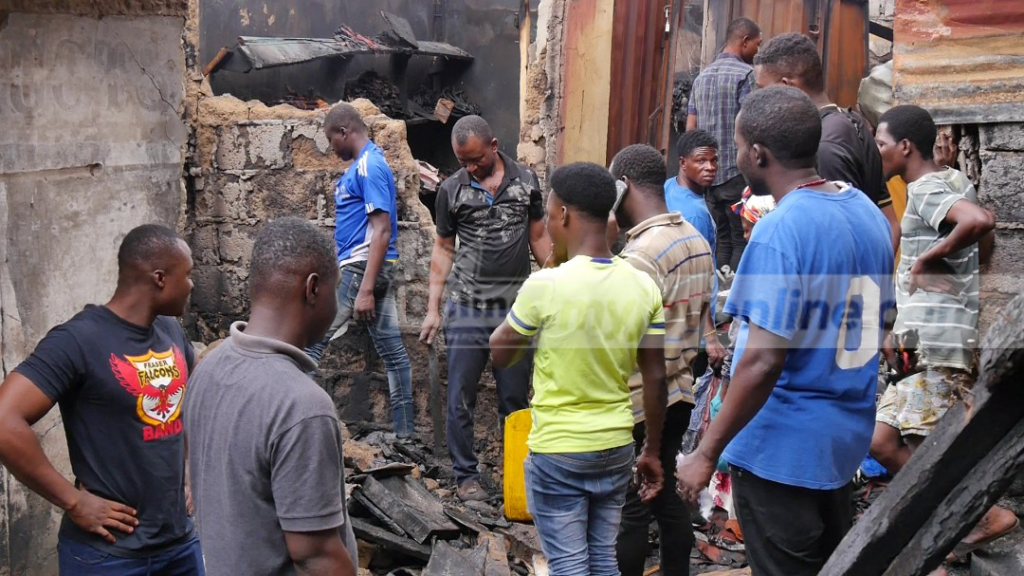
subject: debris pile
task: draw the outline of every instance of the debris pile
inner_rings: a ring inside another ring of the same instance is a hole
[[[535,530],[532,526],[511,523],[504,518],[500,510],[481,502],[463,503],[457,500],[449,466],[443,456],[416,440],[400,440],[393,434],[379,429],[371,424],[352,424],[343,428],[348,501],[352,525],[359,542],[360,568],[376,574],[405,574],[469,576],[503,576],[535,574],[543,560]]]
[[[347,82],[345,88],[344,99],[350,101],[360,98],[364,98],[371,101],[386,115],[392,118],[404,118],[408,115],[402,104],[398,87],[391,82],[374,71],[370,70],[361,74],[354,80]]]

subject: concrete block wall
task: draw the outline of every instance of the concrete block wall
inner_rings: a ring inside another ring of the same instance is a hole
[[[979,202],[995,213],[997,219],[996,244],[991,263],[982,269],[981,324],[983,333],[996,317],[999,311],[1010,299],[1024,291],[1024,202],[1024,123],[981,124],[978,129],[981,168],[980,173]]]

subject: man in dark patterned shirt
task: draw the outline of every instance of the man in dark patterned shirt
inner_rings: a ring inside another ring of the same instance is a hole
[[[687,132],[698,128],[709,132],[719,143],[719,170],[705,198],[717,228],[717,264],[736,270],[746,242],[743,238],[742,222],[730,207],[740,200],[745,182],[736,165],[736,146],[734,142],[735,119],[740,109],[740,103],[755,86],[754,72],[751,65],[761,43],[761,32],[757,24],[746,18],[737,18],[728,25],[726,45],[715,61],[705,68],[695,80],[690,96],[687,123]]]
[[[448,365],[448,408],[446,432],[460,499],[483,500],[488,497],[479,484],[478,460],[474,448],[474,417],[479,379],[490,357],[489,336],[504,320],[524,281],[530,275],[530,252],[541,266],[550,255],[550,241],[545,231],[543,198],[537,177],[530,169],[500,152],[490,126],[480,116],[466,116],[453,126],[452,147],[463,168],[441,184],[436,203],[437,238],[432,252],[428,308],[419,339],[431,344],[442,323],[441,302],[447,280],[450,299],[443,313]],[[494,369],[498,400],[499,424],[512,412],[529,407],[528,394],[532,362],[524,361],[510,367]]]

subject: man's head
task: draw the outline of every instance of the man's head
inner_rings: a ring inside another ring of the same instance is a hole
[[[473,178],[479,182],[491,175],[495,168],[498,156],[498,143],[488,123],[481,116],[471,115],[459,119],[452,128],[452,145],[454,153],[461,166],[465,168]]]
[[[790,171],[813,168],[821,134],[821,124],[817,109],[805,93],[793,87],[775,86],[752,92],[744,101],[736,121],[735,138],[737,149],[737,166],[747,181],[753,194],[762,195],[771,194],[770,181]]]
[[[824,91],[824,79],[821,59],[814,43],[809,37],[798,33],[789,33],[772,38],[760,50],[754,60],[755,75],[757,86],[761,88],[781,84],[796,87],[809,94],[818,94]]]
[[[639,223],[640,218],[636,215],[641,212],[650,212],[651,208],[664,210],[664,184],[666,173],[666,166],[661,153],[651,146],[640,144],[634,144],[623,149],[614,157],[610,169],[612,177],[625,183],[624,194],[615,212],[615,216],[621,228],[629,229]]]
[[[358,155],[360,151],[361,139],[357,138],[358,135],[366,136],[366,126],[357,110],[351,105],[347,103],[339,103],[329,110],[324,122],[324,131],[332,149],[341,159],[348,161]]]
[[[875,139],[881,157],[886,178],[905,175],[908,163],[916,161],[930,161],[933,157],[933,151],[937,135],[937,128],[930,114],[922,108],[912,105],[900,105],[889,109],[880,117]]]
[[[149,292],[154,310],[158,315],[183,316],[193,285],[191,278],[193,263],[189,246],[171,229],[155,224],[146,224],[132,229],[121,242],[118,253],[118,290],[141,290]]]
[[[741,17],[731,21],[727,28],[726,37],[726,50],[740,57],[748,64],[752,63],[762,41],[761,31],[757,24],[750,19]]]
[[[552,240],[555,259],[560,262],[567,260],[569,244],[589,235],[594,235],[604,241],[606,234],[608,220],[616,195],[615,180],[605,167],[593,163],[577,162],[560,167],[553,172],[549,180],[551,189],[546,205],[546,220],[548,232]]]
[[[289,316],[297,321],[310,344],[322,339],[333,321],[337,312],[336,286],[338,281],[338,270],[334,246],[329,237],[306,220],[293,217],[273,219],[258,233],[253,249],[249,282],[252,308],[266,307],[289,312]]]
[[[690,182],[705,189],[711,186],[717,174],[719,158],[718,151],[719,145],[716,139],[708,133],[702,130],[695,130],[682,134],[677,142],[677,150],[680,156],[679,161],[679,172]],[[703,190],[692,190],[699,193]]]

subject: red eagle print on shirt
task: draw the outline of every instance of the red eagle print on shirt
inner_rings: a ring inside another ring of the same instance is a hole
[[[181,407],[187,380],[187,364],[181,351],[176,345],[164,352],[148,351],[145,355],[135,356],[125,355],[123,360],[115,354],[111,354],[110,365],[115,377],[127,392],[137,397],[137,415],[147,425],[143,430],[144,441],[150,441],[180,433],[183,427],[180,418]]]

